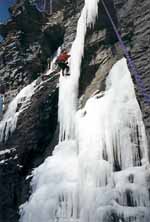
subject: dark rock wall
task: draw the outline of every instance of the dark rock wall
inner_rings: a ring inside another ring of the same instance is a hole
[[[47,58],[52,56],[52,55],[56,50],[63,42],[64,34],[64,27],[57,23],[47,26],[48,20],[45,14],[41,14],[36,8],[28,3],[28,1],[24,1],[26,2],[17,9],[12,8],[12,19],[6,24],[0,24],[0,32],[4,38],[3,42],[0,46],[0,87],[2,84],[5,91],[22,88],[24,86],[28,84],[35,79],[42,73],[44,72],[47,67]]]
[[[77,23],[84,1],[82,0],[67,0],[63,2],[61,0],[57,0],[53,14],[41,13],[27,1],[18,0],[16,5],[11,8],[12,20],[4,25],[0,25],[0,33],[4,36],[4,40],[0,46],[0,89],[11,95],[9,101],[26,85],[46,71],[47,65],[47,58],[51,56],[56,49],[61,45],[69,50],[75,37]],[[31,104],[27,110],[20,115],[15,132],[11,135],[6,143],[0,144],[0,150],[9,149],[13,148],[13,152],[5,156],[0,156],[0,161],[4,159],[6,163],[0,162],[0,222],[18,222],[18,207],[27,200],[30,193],[29,184],[31,177],[26,177],[31,174],[32,169],[42,163],[46,157],[52,153],[54,147],[58,140],[57,112],[58,92],[57,84],[58,82],[58,75],[56,75],[37,90],[31,100]],[[106,87],[104,81],[110,69],[115,62],[123,56],[123,54],[108,18],[101,3],[99,5],[99,14],[94,28],[87,31],[84,59],[82,63],[82,69],[79,88],[80,106],[83,106],[88,98],[97,90],[102,90]],[[149,75],[150,57],[150,4],[149,0],[106,0],[107,6],[136,65],[138,70],[141,74],[147,93],[150,83],[150,73]],[[149,107],[145,104],[143,96],[133,77],[137,94],[141,107],[149,141],[150,143],[150,126]]]
[[[147,134],[149,146],[150,146],[150,98],[149,102],[143,92],[145,89],[146,95],[150,96],[150,40],[150,1],[144,0],[138,0],[140,1],[132,0],[127,2],[125,1],[119,1],[115,0],[114,2],[120,30],[122,34],[126,41],[126,44],[130,50],[131,56],[136,65],[138,71],[142,81],[143,87],[139,87],[139,82],[135,82],[136,91],[138,100],[141,106]]]

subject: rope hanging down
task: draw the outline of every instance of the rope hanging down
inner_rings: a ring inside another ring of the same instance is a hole
[[[115,33],[118,39],[120,46],[121,47],[123,51],[125,56],[126,56],[128,63],[129,66],[131,70],[131,72],[134,76],[135,80],[137,84],[138,85],[139,85],[140,90],[143,95],[145,103],[146,103],[150,104],[150,97],[149,93],[148,95],[144,86],[144,84],[141,78],[141,76],[138,72],[136,68],[135,64],[131,58],[127,49],[124,42],[123,41],[112,18],[106,5],[104,1],[105,0],[101,0],[102,3],[106,13],[110,21],[110,23],[111,23]]]

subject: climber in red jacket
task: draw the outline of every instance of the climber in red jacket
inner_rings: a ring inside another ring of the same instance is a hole
[[[57,58],[56,62],[58,65],[62,70],[62,74],[64,77],[64,72],[66,69],[67,73],[68,73],[69,69],[68,62],[68,58],[71,56],[66,52],[68,51],[64,50],[62,52]],[[65,74],[68,75],[69,75],[69,74]]]

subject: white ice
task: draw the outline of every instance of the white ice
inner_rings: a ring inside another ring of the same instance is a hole
[[[13,148],[12,149],[8,149],[2,150],[0,152],[0,156],[3,155],[8,154],[15,151],[17,149]]]
[[[147,161],[147,146],[145,132],[140,109],[135,96],[134,88],[126,62],[126,60],[122,59],[113,67],[107,79],[106,84],[106,90],[104,96],[96,95],[89,99],[85,107],[77,113],[77,119],[78,123],[77,126],[78,142],[82,153],[86,152],[90,144],[93,148],[89,151],[89,155],[86,157],[91,159],[93,155],[97,155],[97,158],[103,159],[103,155],[107,156],[104,159],[107,159],[110,164],[113,167],[117,161],[119,169],[124,169],[131,166],[139,166],[143,162]],[[95,152],[92,152],[94,148]],[[96,98],[101,97],[98,99]]]
[[[5,141],[8,139],[9,135],[13,133],[16,128],[17,121],[20,114],[22,112],[29,106],[31,97],[34,93],[36,86],[36,81],[33,82],[22,89],[18,94],[12,101],[9,105],[7,110],[3,117],[3,118],[0,123],[0,142]]]
[[[75,131],[74,124],[74,117],[77,109],[78,101],[78,83],[80,75],[80,70],[83,54],[84,56],[84,46],[85,38],[88,26],[93,25],[96,19],[98,11],[98,4],[99,0],[91,0],[93,1],[85,0],[85,4],[78,22],[77,29],[76,37],[74,41],[70,52],[71,56],[69,63],[70,63],[70,72],[71,76],[60,76],[59,87],[59,113],[60,135],[60,141],[62,141],[66,139],[74,138],[75,134],[74,129]]]
[[[32,194],[28,202],[21,206],[21,217],[20,222],[78,222],[110,222],[113,215],[118,216],[121,222],[146,222],[150,215],[150,205],[149,194],[150,184],[148,183],[150,176],[149,165],[147,151],[147,145],[144,126],[140,109],[135,96],[134,88],[125,58],[123,58],[114,65],[106,81],[106,90],[103,96],[96,95],[88,100],[84,108],[76,113],[75,121],[76,131],[75,140],[66,140],[55,147],[52,157],[47,158],[43,164],[33,171],[32,190]]]
[[[50,76],[52,73],[53,75],[53,73],[56,69],[57,68],[56,65],[56,60],[59,55],[61,52],[61,47],[59,47],[55,54],[53,56],[52,61],[51,59],[50,69],[48,69],[44,75],[46,76]]]
[[[71,50],[70,68],[71,76],[61,76],[59,83],[59,110],[60,138],[59,143],[55,148],[52,156],[46,159],[43,164],[33,171],[32,188],[32,194],[27,202],[20,207],[20,222],[110,222],[116,220],[120,222],[148,222],[150,215],[150,200],[149,195],[150,185],[149,183],[150,173],[147,149],[147,142],[140,108],[137,102],[130,73],[128,69],[126,59],[124,58],[117,62],[112,68],[106,81],[106,89],[103,94],[95,95],[87,101],[85,107],[81,110],[77,111],[78,103],[78,85],[81,63],[84,52],[84,44],[87,27],[94,24],[98,11],[97,0],[92,1],[86,0],[78,24],[76,37]]]

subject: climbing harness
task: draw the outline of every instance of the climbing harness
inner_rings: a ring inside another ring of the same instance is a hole
[[[107,7],[104,1],[105,0],[101,0],[102,4],[109,19],[115,33],[118,39],[120,46],[122,49],[127,59],[129,67],[131,68],[131,71],[134,76],[135,80],[137,84],[138,85],[139,85],[140,90],[143,95],[145,103],[150,104],[150,95],[146,92],[144,84],[141,78],[141,76],[139,72],[137,71],[136,66],[129,54],[129,53],[121,36],[119,33],[115,24]]]

